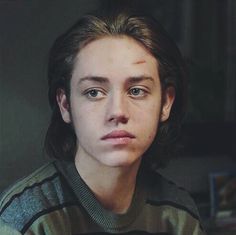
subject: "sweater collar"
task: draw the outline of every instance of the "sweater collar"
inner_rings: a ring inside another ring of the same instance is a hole
[[[138,172],[136,186],[132,201],[130,206],[127,212],[123,214],[117,214],[110,211],[104,208],[96,198],[93,193],[80,176],[75,166],[75,162],[61,161],[56,161],[56,165],[59,170],[64,176],[70,186],[73,190],[77,198],[80,203],[85,209],[89,215],[96,223],[109,230],[114,231],[129,226],[135,219],[139,214],[145,203],[146,199],[146,191],[144,182],[144,176],[141,170]]]

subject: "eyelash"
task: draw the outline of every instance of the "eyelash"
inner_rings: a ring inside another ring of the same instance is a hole
[[[104,98],[106,94],[107,93],[99,88],[92,88],[87,90],[86,90],[82,93],[89,99],[94,100],[98,100]],[[136,97],[136,99],[140,98],[140,99],[146,96],[147,96],[148,92],[147,90],[142,88],[136,87],[131,87],[128,91],[128,96],[135,99]],[[138,94],[132,94],[133,91],[138,91]],[[96,93],[94,97],[93,95],[94,91]]]
[[[137,87],[132,87],[131,89],[130,87],[128,94],[133,97],[136,98],[138,97],[139,98],[145,97],[147,95],[148,91],[144,89]],[[130,92],[134,91],[134,90],[138,91],[137,90],[143,94],[139,95],[141,94],[135,95]]]
[[[105,96],[105,92],[101,90],[96,88],[92,88],[92,89],[87,90],[83,93],[87,98],[92,99],[99,99],[104,97]],[[96,95],[97,96],[92,96],[92,94],[91,96],[92,92],[96,92],[96,94],[100,93],[101,94],[103,95],[99,97]]]

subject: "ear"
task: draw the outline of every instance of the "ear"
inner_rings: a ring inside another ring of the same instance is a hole
[[[175,91],[174,87],[171,86],[169,87],[164,91],[163,100],[162,108],[161,113],[160,121],[162,122],[166,121],[169,117],[173,103],[174,103],[175,95]]]
[[[61,114],[62,118],[66,123],[70,123],[71,121],[69,106],[69,103],[64,90],[60,88],[60,89],[57,90],[57,92],[56,97],[57,101]]]

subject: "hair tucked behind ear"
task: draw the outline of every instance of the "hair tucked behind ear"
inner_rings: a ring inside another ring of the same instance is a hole
[[[163,28],[154,18],[147,16],[128,13],[121,10],[112,14],[108,12],[98,15],[86,15],[82,18],[66,32],[57,38],[51,49],[50,53],[48,70],[49,100],[52,110],[52,116],[45,140],[45,146],[47,153],[51,156],[56,158],[72,160],[74,158],[76,150],[76,137],[73,128],[62,120],[56,99],[56,93],[59,88],[64,89],[69,100],[70,96],[70,82],[74,66],[76,56],[84,46],[93,41],[106,36],[110,36],[114,37],[124,35],[132,38],[140,43],[157,59],[159,76],[163,93],[170,86],[174,87],[175,91],[175,100],[168,120],[159,125],[157,137],[144,158],[144,163],[152,168],[156,168],[163,166],[168,156],[170,156],[174,149],[174,145],[180,129],[180,125],[185,111],[185,96],[186,92],[185,83],[185,65],[179,50]]]

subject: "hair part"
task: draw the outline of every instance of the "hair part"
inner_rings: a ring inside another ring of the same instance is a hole
[[[172,86],[175,90],[175,98],[168,121],[159,124],[157,135],[153,143],[145,154],[144,161],[150,167],[155,169],[159,167],[164,166],[166,161],[173,152],[175,143],[179,133],[182,120],[185,113],[186,89],[185,79],[186,77],[184,61],[177,47],[163,28],[154,18],[148,16],[133,14],[122,11],[116,13],[106,12],[99,15],[85,15],[74,25],[66,32],[56,39],[50,51],[48,70],[48,81],[49,89],[48,96],[50,105],[52,109],[52,116],[45,140],[45,149],[49,156],[56,158],[67,160],[73,160],[76,152],[76,136],[71,124],[68,124],[63,121],[56,98],[58,89],[64,89],[68,99],[70,99],[70,83],[75,64],[76,58],[81,49],[91,42],[107,36],[117,37],[118,36],[127,36],[135,40],[145,47],[156,59],[158,63],[158,69],[162,91],[162,95],[168,87]]]

